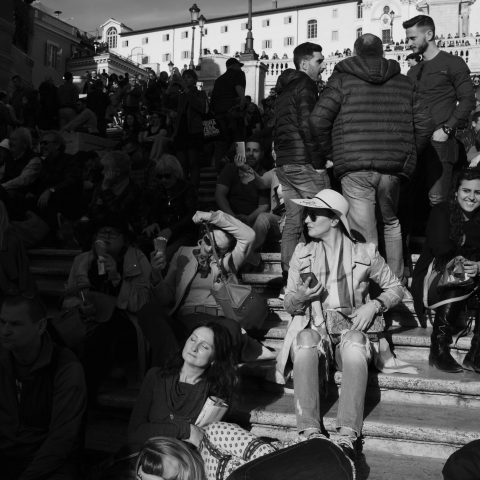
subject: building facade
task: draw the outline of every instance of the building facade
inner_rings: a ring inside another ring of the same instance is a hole
[[[253,13],[252,23],[255,49],[258,55],[264,53],[270,61],[276,57],[291,60],[295,46],[303,42],[310,41],[321,44],[326,56],[352,48],[355,40],[359,35],[369,32],[379,36],[385,44],[403,42],[405,36],[402,21],[422,13],[431,15],[436,23],[438,36],[457,35],[461,38],[476,33],[471,29],[480,22],[480,8],[475,0],[460,1],[456,0],[343,0],[339,1],[324,0],[317,3],[280,8],[273,2],[272,9]],[[247,15],[236,15],[214,18],[205,11],[208,21],[203,30],[200,53],[200,30],[198,25],[193,32],[190,22],[180,24],[161,26],[140,30],[134,30],[111,18],[100,27],[101,40],[107,43],[112,51],[130,59],[134,62],[151,68],[156,71],[167,70],[170,62],[181,68],[190,63],[192,44],[192,35],[194,35],[194,64],[198,65],[200,55],[215,54],[231,56],[244,51],[247,31]]]

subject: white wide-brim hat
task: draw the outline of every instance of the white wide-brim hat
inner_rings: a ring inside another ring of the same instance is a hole
[[[292,199],[293,202],[303,207],[314,209],[327,209],[333,211],[339,218],[346,230],[348,235],[351,236],[349,223],[346,216],[349,210],[349,205],[347,200],[339,193],[331,189],[323,189],[312,198],[308,199]]]

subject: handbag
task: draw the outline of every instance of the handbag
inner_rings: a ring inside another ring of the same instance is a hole
[[[438,259],[433,259],[429,266],[423,282],[423,304],[425,308],[433,310],[443,305],[464,300],[471,296],[476,289],[474,280],[466,275],[463,264],[463,257],[455,257],[448,262],[443,268],[438,265]]]
[[[268,314],[268,308],[266,300],[253,290],[250,285],[240,284],[235,274],[226,271],[218,255],[214,239],[207,224],[205,224],[205,229],[211,243],[213,255],[220,272],[218,279],[214,284],[211,291],[218,305],[222,308],[225,317],[235,320],[245,329],[261,329]]]
[[[469,277],[465,272],[463,261],[463,257],[457,256],[448,262],[444,269],[442,274],[436,287],[441,290],[451,288],[466,287],[470,286],[474,284],[473,278]]]

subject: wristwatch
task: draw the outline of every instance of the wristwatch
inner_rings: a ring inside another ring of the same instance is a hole
[[[376,314],[383,314],[387,309],[387,308],[383,302],[383,301],[377,298],[373,300],[372,300],[376,307]]]
[[[442,129],[446,135],[447,134],[449,136],[453,133],[454,129],[453,128],[448,126],[449,125],[444,124],[443,126],[442,124]]]

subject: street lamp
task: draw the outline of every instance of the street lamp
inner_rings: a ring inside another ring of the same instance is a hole
[[[395,43],[393,41],[393,25],[395,13],[392,9],[389,13],[389,15],[391,19],[390,25],[391,27],[391,43]]]
[[[245,45],[245,50],[242,55],[242,59],[246,60],[251,59],[257,59],[258,57],[255,52],[253,45],[254,41],[252,33],[252,0],[248,0],[248,12],[247,35]]]
[[[198,23],[200,28],[200,44],[198,62],[200,66],[200,60],[202,56],[202,42],[204,34],[204,32],[203,34],[205,24],[207,20],[206,19],[202,14],[198,19]]]
[[[191,16],[192,30],[191,56],[189,68],[194,70],[194,43],[195,31],[195,27],[199,20],[199,18],[200,8],[195,4],[194,4],[190,7],[189,11]]]

